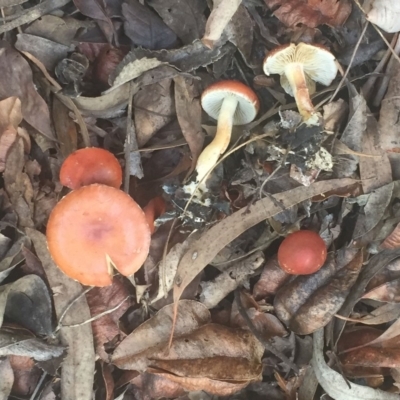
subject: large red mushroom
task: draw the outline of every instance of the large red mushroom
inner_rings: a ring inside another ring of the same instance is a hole
[[[53,210],[50,216],[47,227],[47,240],[50,253],[57,266],[67,275],[85,285],[94,286],[105,286],[112,283],[114,268],[124,276],[132,275],[142,266],[149,252],[150,240],[150,229],[144,213],[137,203],[127,194],[113,187],[99,184],[94,184],[77,189],[71,192],[60,201]]]

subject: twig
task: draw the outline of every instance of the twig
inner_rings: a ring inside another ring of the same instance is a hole
[[[131,162],[132,160],[131,155],[133,151],[136,154],[137,162],[136,168],[141,171],[141,175],[137,173],[136,175],[139,179],[143,177],[143,173],[141,169],[140,159],[140,155],[138,151],[138,147],[136,135],[135,126],[132,118],[133,110],[133,97],[135,92],[133,83],[131,81],[129,91],[129,99],[127,112],[126,133],[126,138],[124,146],[125,163],[124,178],[124,190],[127,194],[129,192],[129,188],[131,172]]]
[[[43,74],[48,81],[50,85],[50,89],[58,99],[74,113],[78,124],[79,125],[83,143],[85,147],[90,147],[90,138],[88,130],[85,122],[80,111],[70,97],[64,96],[61,92],[62,88],[57,81],[52,78],[44,66],[43,63],[34,56],[28,52],[22,51],[22,54],[34,63],[39,69]]]
[[[93,289],[93,286],[90,287],[86,289],[82,292],[73,300],[71,302],[66,308],[63,312],[59,319],[58,324],[54,332],[55,333],[57,332],[63,327],[62,322],[68,312],[73,305],[83,296]]]
[[[78,327],[94,321],[98,319],[99,319],[105,315],[109,314],[115,311],[120,307],[121,307],[123,303],[127,301],[131,296],[129,295],[124,299],[116,306],[101,313],[95,316],[80,323],[73,324],[69,325],[61,325],[61,328],[66,327],[70,328],[74,327]]]
[[[70,2],[70,0],[47,0],[35,6],[28,9],[24,14],[9,22],[3,25],[0,25],[0,34],[7,32],[20,26],[24,24],[30,23],[38,19],[44,15],[49,13],[64,6]]]
[[[388,41],[382,33],[381,31],[374,23],[370,22],[370,23],[380,36],[382,40],[383,40],[398,62],[400,63],[400,59],[399,55],[395,53],[395,52]],[[359,0],[353,0],[357,6],[364,15],[366,17],[367,14],[359,2]],[[367,4],[371,3],[372,2],[368,1]]]
[[[346,79],[349,72],[353,63],[355,57],[365,33],[369,23],[367,20],[364,25],[363,29],[353,51],[349,64],[338,86],[332,95],[329,101],[330,102],[332,102],[341,88]]]
[[[241,301],[240,294],[240,289],[236,289],[234,293],[234,297],[240,314],[245,321],[248,327],[255,337],[261,342],[265,349],[273,354],[280,359],[285,363],[297,374],[299,373],[299,369],[288,357],[278,350],[270,343],[263,338],[263,337],[258,331],[251,320],[246,311]]]
[[[374,106],[378,107],[381,103],[384,96],[386,92],[391,78],[390,74],[393,70],[395,61],[393,57],[391,57],[386,68],[386,74],[383,78],[381,82],[381,84],[374,97],[373,104]],[[400,35],[397,39],[397,41],[393,50],[395,54],[396,54],[400,53]]]
[[[35,388],[35,389],[29,399],[29,400],[33,400],[35,399],[38,392],[43,383],[44,379],[46,378],[47,374],[44,370],[42,374],[42,375]]]
[[[169,244],[171,238],[172,232],[175,227],[175,225],[178,220],[177,218],[174,218],[173,222],[172,222],[170,230],[169,230],[166,242],[164,246],[162,258],[160,266],[161,279],[162,283],[162,288],[164,292],[164,298],[166,299],[168,295],[168,291],[166,279],[166,260]]]
[[[374,71],[374,75],[370,76],[363,86],[362,87],[361,91],[363,94],[365,99],[368,100],[369,97],[371,93],[373,86],[378,78],[379,74],[383,69],[387,63],[391,54],[390,48],[389,50],[388,48],[385,54],[376,67]],[[391,48],[394,47],[398,39],[399,35],[397,32],[393,37],[390,46]]]

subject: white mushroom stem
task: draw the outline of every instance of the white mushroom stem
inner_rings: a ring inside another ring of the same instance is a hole
[[[318,123],[318,116],[311,101],[308,86],[307,88],[306,78],[303,67],[302,63],[289,63],[285,68],[285,74],[287,78],[292,89],[293,93],[299,112],[303,117],[305,122],[309,124],[313,124]]]
[[[224,153],[230,142],[233,123],[233,118],[237,108],[238,101],[236,96],[227,96],[223,101],[218,118],[217,130],[214,140],[203,150],[198,159],[196,168],[197,174],[196,182],[200,182],[215,165],[218,161],[220,155]],[[204,186],[205,182],[203,182]]]

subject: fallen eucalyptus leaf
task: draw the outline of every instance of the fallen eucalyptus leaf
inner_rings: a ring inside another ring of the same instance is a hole
[[[214,6],[210,15],[207,21],[205,30],[205,34],[202,39],[202,42],[209,48],[213,48],[215,42],[219,40],[224,30],[236,12],[238,8],[242,2],[242,0],[213,0]]]
[[[114,351],[112,358],[112,363],[122,369],[132,369],[140,371],[144,371],[151,362],[157,352],[168,347],[168,341],[172,325],[173,305],[171,304],[164,307],[153,317],[141,325],[121,342]],[[180,307],[175,330],[176,337],[186,335],[203,325],[210,322],[210,314],[206,307],[202,304],[191,300],[183,300],[179,303]]]
[[[206,66],[220,59],[225,55],[236,51],[236,47],[228,42],[220,47],[216,47],[211,50],[202,44],[201,40],[197,40],[191,44],[175,50],[168,50],[152,51],[140,48],[132,50],[123,60],[119,65],[110,78],[113,88],[138,77],[145,72],[158,66],[164,64],[169,64],[184,72],[189,72],[203,66]]]
[[[18,323],[26,328],[39,335],[45,335],[49,336],[52,332],[52,322],[51,317],[52,311],[51,302],[47,287],[41,278],[35,275],[27,275],[14,282],[6,285],[0,286],[0,326],[2,325],[4,316],[8,317],[12,321]]]
[[[8,358],[5,358],[0,360],[0,374],[1,378],[0,381],[0,400],[5,400],[9,399],[9,398],[14,381],[14,374]]]
[[[40,232],[36,230],[27,228],[26,230],[27,234],[32,241],[37,255],[41,261],[47,277],[50,287],[53,291],[57,291],[57,295],[53,297],[56,315],[59,319],[71,302],[75,302],[66,314],[63,323],[67,326],[61,327],[59,333],[62,345],[68,346],[68,352],[62,364],[61,377],[61,397],[64,399],[85,400],[92,398],[93,390],[95,363],[95,357],[91,324],[84,324],[74,327],[68,327],[68,325],[78,324],[90,319],[90,312],[85,298],[82,296],[78,298],[82,293],[82,287],[79,283],[74,281],[61,272],[52,260],[47,248],[47,244],[46,237]]]
[[[356,280],[362,265],[362,252],[360,251],[354,255],[354,250],[349,248],[348,252],[355,256],[347,265],[335,267],[335,261],[330,260],[317,272],[311,275],[305,276],[299,276],[281,289],[275,297],[274,306],[278,318],[285,323],[294,332],[302,335],[309,334],[327,325],[334,315],[341,307],[353,285]]]
[[[18,97],[21,101],[22,114],[25,121],[47,138],[54,142],[54,135],[51,126],[49,109],[42,97],[38,93],[35,88],[33,81],[32,71],[28,63],[22,55],[14,49],[6,42],[2,41],[0,44],[0,68],[2,72],[0,78],[0,96],[2,99],[13,96]]]
[[[173,291],[175,305],[185,289],[189,284],[215,257],[221,250],[241,234],[258,223],[298,204],[317,195],[342,187],[355,183],[353,179],[340,179],[317,182],[307,187],[298,187],[288,191],[267,197],[254,203],[250,208],[244,207],[216,224],[203,234],[199,240],[195,241],[179,263]]]
[[[160,15],[163,20],[178,36],[184,44],[189,44],[198,38],[199,40],[204,33],[205,27],[206,20],[205,22],[204,12],[207,8],[207,4],[206,0],[151,0],[147,2]]]
[[[175,104],[178,122],[182,130],[182,133],[188,144],[191,151],[192,161],[192,165],[188,175],[196,168],[197,160],[203,148],[204,138],[204,134],[201,125],[202,110],[199,97],[200,97],[200,93],[195,81],[192,79],[179,76],[174,78],[175,100]]]
[[[142,4],[137,0],[125,0],[122,6],[122,12],[124,19],[124,30],[126,34],[136,46],[141,46],[153,50],[166,49],[175,47],[178,41],[175,33],[157,15],[146,6]],[[165,9],[168,6],[164,5]]]
[[[14,332],[9,332],[4,330],[0,330],[0,356],[14,355],[30,357],[38,361],[45,361],[60,356],[66,348],[63,346],[51,345],[46,343],[40,339],[17,334]]]
[[[400,256],[400,249],[395,250],[385,250],[374,256],[369,260],[368,264],[363,266],[356,283],[353,286],[342,307],[339,311],[338,314],[345,317],[348,317],[352,311],[355,305],[363,295],[365,288],[372,277],[376,274],[388,264]],[[337,319],[334,322],[334,338],[338,338],[345,324],[345,321]]]
[[[323,349],[324,347],[324,333],[323,328],[313,333],[313,357],[311,363],[318,381],[328,395],[335,400],[399,400],[399,395],[390,393],[364,386],[358,385],[353,383],[349,383],[337,372],[328,367],[324,359]]]
[[[214,279],[211,281],[202,282],[201,284],[202,292],[200,296],[200,301],[209,309],[214,307],[231,292],[248,280],[251,274],[264,263],[264,254],[260,251],[258,251],[246,258],[235,263],[225,270]]]

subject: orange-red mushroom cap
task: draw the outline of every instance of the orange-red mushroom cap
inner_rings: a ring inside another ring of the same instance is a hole
[[[100,148],[92,147],[80,149],[72,153],[67,157],[62,165],[60,172],[60,180],[61,184],[73,190],[95,183],[102,184],[118,188],[122,185],[122,169],[116,157],[110,152]]]
[[[112,283],[113,266],[124,276],[132,275],[142,266],[149,252],[150,240],[150,230],[143,211],[131,197],[122,191],[106,185],[94,184],[73,191],[63,198],[52,211],[47,226],[47,240],[50,253],[57,266],[67,275],[85,285],[94,286],[105,286]]]
[[[319,270],[325,262],[327,257],[327,250],[326,245],[322,238],[315,232],[308,230],[300,230],[288,235],[281,244],[278,250],[278,262],[281,268],[288,274],[303,275],[311,274]]]
[[[201,101],[204,111],[214,119],[218,119],[219,113],[224,99],[228,96],[234,96],[238,101],[237,109],[233,117],[233,125],[243,125],[253,121],[259,111],[260,103],[257,94],[250,88],[239,81],[231,80],[223,80],[210,85],[202,94]]]

